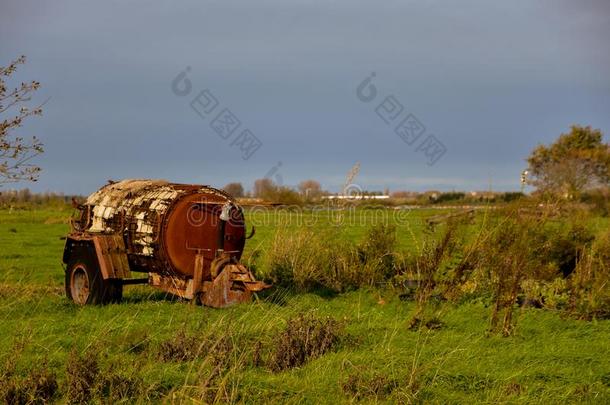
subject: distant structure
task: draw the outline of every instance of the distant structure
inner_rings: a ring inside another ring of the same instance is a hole
[[[366,195],[362,194],[346,195],[342,194],[340,195],[335,195],[323,196],[322,199],[327,199],[334,200],[332,199],[345,200],[382,200],[391,198],[389,195]]]

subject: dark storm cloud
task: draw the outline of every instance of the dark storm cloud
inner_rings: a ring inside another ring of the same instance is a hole
[[[289,185],[308,177],[319,178],[327,188],[337,188],[354,161],[362,162],[361,182],[365,187],[438,188],[517,188],[524,157],[537,143],[551,140],[574,123],[589,124],[607,131],[610,127],[610,81],[608,77],[610,24],[608,2],[534,2],[436,1],[416,2],[306,1],[143,2],[2,2],[0,16],[0,58],[4,63],[20,53],[29,56],[28,66],[20,71],[19,79],[34,78],[42,83],[41,98],[52,97],[42,118],[23,129],[42,135],[48,152],[39,160],[45,171],[37,188],[88,193],[110,178],[160,177],[178,181],[223,184],[234,179],[248,184],[281,162],[282,180]],[[380,97],[393,95],[447,146],[447,153],[433,166],[427,166],[425,157],[406,145],[374,112],[374,107],[357,100],[355,87],[374,70]],[[248,161],[188,106],[197,92],[208,87],[264,144]],[[182,98],[172,94],[170,82],[188,65],[194,93]]]

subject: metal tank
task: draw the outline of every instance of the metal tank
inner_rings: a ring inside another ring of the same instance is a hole
[[[80,212],[72,221],[72,230],[66,239],[63,261],[66,265],[66,294],[78,304],[102,304],[120,300],[124,284],[146,283],[184,298],[197,300],[208,306],[222,307],[249,300],[252,292],[268,288],[266,284],[256,281],[250,271],[239,262],[246,242],[246,227],[243,210],[231,196],[220,190],[209,186],[176,184],[161,180],[125,180],[110,183],[88,197],[84,203],[75,205]],[[148,273],[148,278],[133,279],[130,272]]]

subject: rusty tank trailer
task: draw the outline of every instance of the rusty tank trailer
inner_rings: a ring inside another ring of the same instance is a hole
[[[145,283],[175,295],[213,307],[224,307],[250,300],[252,293],[270,286],[255,280],[250,271],[239,262],[247,239],[244,211],[228,193],[209,186],[176,184],[160,180],[125,180],[110,183],[88,197],[84,203],[74,205],[80,212],[71,222],[71,231],[66,240],[62,262],[66,263],[65,282],[67,296],[78,304],[102,304],[121,301],[123,285]],[[147,273],[147,278],[132,278],[132,273]]]

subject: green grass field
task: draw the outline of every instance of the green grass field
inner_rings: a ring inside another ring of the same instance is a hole
[[[109,388],[125,391],[122,402],[167,402],[322,403],[370,402],[405,403],[610,403],[610,321],[577,321],[548,310],[518,309],[516,334],[507,338],[487,334],[490,310],[483,298],[459,304],[439,303],[437,311],[442,324],[439,329],[408,330],[407,323],[415,304],[399,300],[398,293],[389,288],[363,289],[330,297],[313,294],[295,294],[278,289],[253,303],[222,310],[193,306],[142,286],[126,287],[123,303],[99,307],[77,307],[65,298],[61,257],[70,209],[0,210],[0,363],[5,368],[15,365],[15,375],[26,376],[31,369],[43,365],[57,375],[59,389],[53,400],[66,402],[66,369],[71,363],[70,352],[99,357],[100,373],[128,382],[134,391],[115,381]],[[342,339],[337,348],[298,367],[279,373],[252,360],[258,347],[265,353],[272,353],[288,320],[302,313],[337,319],[342,329]],[[246,258],[256,250],[264,252],[278,226],[305,226],[293,218],[259,211],[250,213],[258,231],[247,247]],[[425,233],[424,218],[439,213],[436,209],[404,212],[398,230],[399,249],[413,249]],[[161,345],[181,339],[178,332],[202,338],[203,346],[193,360],[179,361],[160,358]],[[225,352],[228,364],[220,374],[214,370],[218,351],[209,343],[220,337],[229,337],[232,349]],[[302,217],[322,233],[333,226],[333,213],[323,212]],[[346,222],[346,236],[356,241],[366,232],[366,223]],[[375,211],[362,213],[368,224],[374,221]],[[112,402],[99,392],[91,402]],[[608,226],[607,222],[599,222],[597,226]]]

